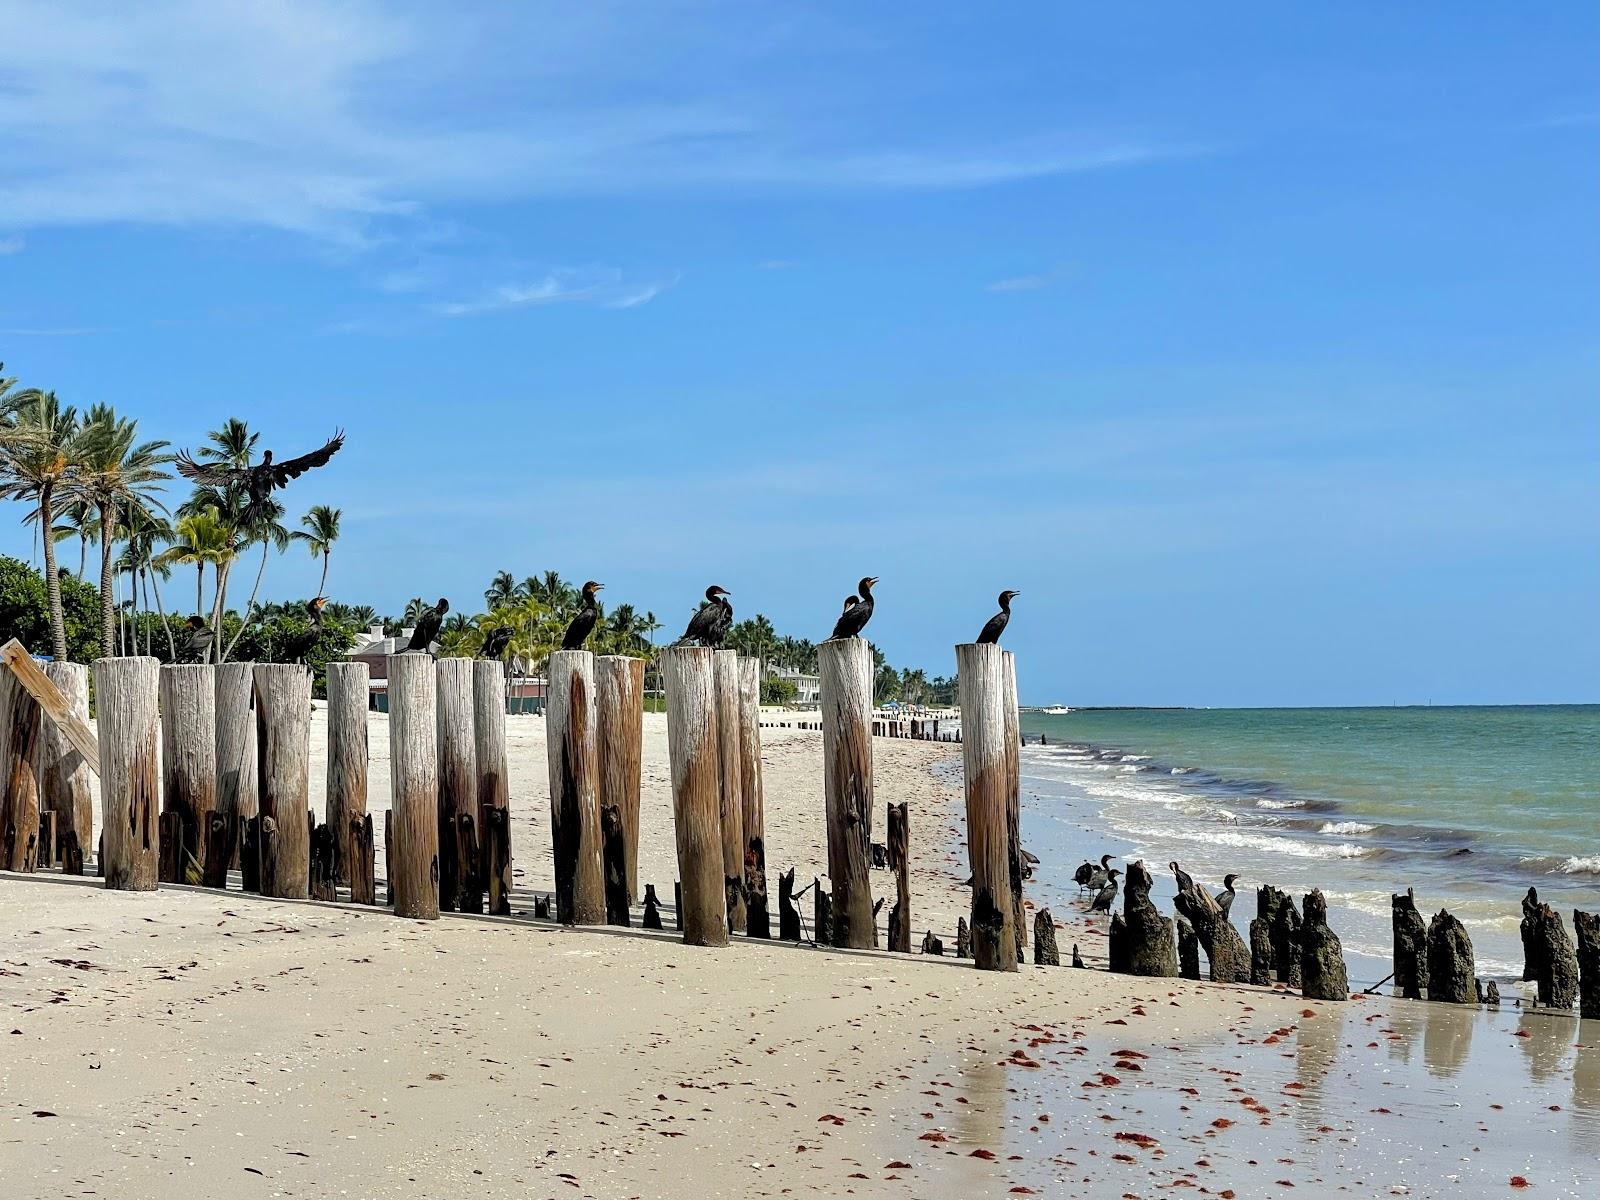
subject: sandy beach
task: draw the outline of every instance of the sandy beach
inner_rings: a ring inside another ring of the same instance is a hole
[[[1465,1186],[1575,1196],[1592,1187],[1600,1138],[1600,1035],[1571,1019],[1370,999],[1312,1004],[1282,992],[1029,967],[1014,975],[988,975],[956,961],[739,941],[719,952],[686,948],[672,935],[465,916],[411,923],[377,910],[170,888],[142,894],[104,892],[95,879],[0,878],[0,1004],[4,1008],[0,1169],[7,1196],[576,1196],[595,1197],[1152,1195],[1184,1187],[1205,1195],[1451,1194]],[[950,745],[876,740],[877,803],[911,802],[914,928],[952,937],[966,873]],[[769,866],[808,880],[824,868],[819,734],[763,730]],[[518,900],[552,885],[542,719],[509,721]],[[670,896],[675,875],[664,717],[646,715],[640,875]],[[1104,946],[1069,896],[1042,896],[1072,941],[1094,962]],[[370,809],[388,806],[387,720],[373,716]],[[312,802],[321,806],[321,716],[317,718]]]

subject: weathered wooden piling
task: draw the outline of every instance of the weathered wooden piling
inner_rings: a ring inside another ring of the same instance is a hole
[[[975,966],[989,970],[1016,970],[1017,962],[1009,861],[1009,796],[1010,776],[1006,713],[1010,703],[1005,681],[1003,654],[998,645],[973,643],[955,647],[960,693],[969,854],[972,872],[971,943]]]
[[[1179,972],[1181,978],[1197,981],[1201,978],[1199,968],[1199,942],[1192,925],[1182,916],[1176,919]],[[1255,980],[1254,948],[1252,945],[1252,984]]]
[[[753,937],[771,938],[767,891],[760,727],[760,701],[761,661],[755,658],[742,658],[739,663],[739,733],[743,827],[747,932]]]
[[[1211,981],[1221,983],[1247,983],[1251,976],[1251,954],[1243,939],[1208,891],[1186,875],[1179,875],[1179,892],[1173,900],[1179,914],[1189,921],[1207,956]]]
[[[1394,988],[1404,999],[1421,999],[1428,988],[1428,961],[1427,928],[1416,906],[1413,889],[1408,888],[1405,894],[1391,894],[1393,946]]]
[[[601,807],[602,859],[604,878],[607,924],[625,927],[630,926],[630,906],[626,875],[626,863],[623,822],[619,805],[606,804]]]
[[[623,655],[606,655],[596,658],[597,714],[599,733],[599,804],[616,806],[621,823],[625,883],[630,904],[639,894],[637,863],[641,777],[644,660]]]
[[[474,758],[477,776],[477,811],[480,828],[480,877],[484,883],[488,912],[492,915],[509,915],[512,884],[512,856],[509,819],[509,779],[506,756],[504,666],[498,661],[478,660],[473,669]]]
[[[1538,967],[1536,977],[1537,1002],[1540,1006],[1570,1010],[1579,999],[1579,964],[1573,944],[1558,913],[1548,904],[1539,904],[1534,913],[1534,934],[1538,947]]]
[[[331,902],[337,900],[337,883],[336,879],[337,859],[336,845],[339,840],[332,828],[324,822],[311,830],[309,844],[309,875],[308,884],[309,894],[312,899]]]
[[[1123,970],[1130,975],[1150,977],[1178,977],[1179,971],[1173,920],[1162,915],[1150,897],[1154,878],[1141,859],[1128,864],[1124,881],[1124,903],[1120,936],[1123,944],[1118,956]]]
[[[44,869],[55,866],[55,855],[58,844],[55,831],[55,811],[41,807],[38,814],[39,824],[39,832],[37,837],[35,863],[36,869]]]
[[[349,872],[350,897],[353,904],[376,905],[374,824],[370,812],[350,817],[344,841],[347,849],[346,865]]]
[[[191,857],[203,872],[210,833],[210,815],[216,808],[217,772],[215,710],[216,691],[215,668],[210,665],[164,665],[161,669],[159,700],[161,714],[164,811],[178,814],[179,846],[173,848],[181,879]]]
[[[479,865],[476,852],[477,784],[475,749],[473,659],[460,657],[437,659],[437,746],[439,789],[438,812],[440,869],[439,884],[441,911],[479,912],[482,908],[482,888],[478,878]]]
[[[437,676],[433,659],[424,652],[408,652],[390,656],[387,663],[392,805],[393,820],[386,853],[389,898],[398,916],[433,920],[439,916],[439,856],[437,734]]]
[[[1059,953],[1052,914],[1047,907],[1036,911],[1034,922],[1034,937],[1033,960],[1035,965],[1048,966],[1060,966]]]
[[[832,885],[832,944],[840,947],[871,948],[877,941],[869,873],[874,798],[872,745],[870,733],[873,692],[872,647],[861,638],[828,639],[818,647],[823,744],[828,874]]]
[[[254,690],[253,679],[254,664],[249,662],[228,662],[215,667],[216,695],[215,708],[217,773],[216,811],[236,816],[241,832],[247,828],[247,822],[259,814],[256,720],[252,710]]]
[[[1002,664],[1006,753],[1006,801],[1008,878],[1012,905],[1012,922],[1016,937],[1019,962],[1023,960],[1027,930],[1024,912],[1023,881],[1026,873],[1020,835],[1020,717],[1014,653],[1002,650]]]
[[[887,858],[888,866],[896,877],[896,900],[888,919],[888,950],[909,953],[911,948],[911,919],[909,877],[909,802],[888,805]]]
[[[746,908],[744,896],[745,854],[747,845],[743,830],[744,804],[742,793],[741,711],[739,659],[737,650],[720,649],[713,652],[717,739],[721,783],[719,795],[723,869],[728,922],[731,932],[743,932],[746,927]]]
[[[711,649],[696,647],[676,647],[662,651],[660,669],[666,694],[676,843],[681,889],[679,913],[686,944],[719,946],[727,943],[720,818],[720,749],[717,735],[715,674]]]
[[[830,893],[823,889],[818,878],[814,877],[811,887],[813,898],[813,918],[815,942],[820,945],[835,945],[833,900]]]
[[[0,868],[11,871],[34,872],[39,860],[41,786],[39,772],[44,716],[38,703],[9,669],[0,668],[0,790]]]
[[[328,728],[325,821],[335,834],[335,873],[338,883],[351,883],[352,834],[354,823],[367,813],[369,756],[368,711],[370,692],[370,673],[368,663],[348,662],[328,662],[326,678]]]
[[[1441,910],[1430,922],[1428,930],[1428,999],[1437,1001],[1464,1004],[1476,1003],[1475,964],[1473,949],[1469,935],[1460,921],[1446,910]]]
[[[1301,953],[1301,994],[1307,998],[1329,1001],[1349,1000],[1349,984],[1340,940],[1328,924],[1326,899],[1320,889],[1314,889],[1303,899],[1302,908],[1304,920],[1300,931]]]
[[[102,809],[101,865],[106,888],[117,890],[154,890],[157,885],[160,786],[159,737],[159,661],[150,657],[101,658],[93,664],[97,727],[101,761],[100,785]]]
[[[1580,1017],[1584,1019],[1600,1019],[1600,915],[1575,909],[1573,916],[1577,958],[1580,971]]]
[[[1539,904],[1536,888],[1530,886],[1521,903],[1522,917],[1519,930],[1524,953],[1524,965],[1521,978],[1525,982],[1535,981],[1538,976],[1539,965],[1538,961],[1539,947],[1536,931],[1536,914]]]
[[[81,874],[84,853],[94,845],[93,820],[93,800],[90,781],[91,767],[60,726],[46,719],[42,733],[40,785],[42,790],[41,806],[55,813],[55,835],[63,872]],[[60,691],[69,710],[83,722],[88,724],[88,668],[80,663],[50,662],[43,670]]]
[[[564,924],[604,924],[605,902],[598,801],[598,757],[593,653],[581,650],[564,650],[551,653],[548,668],[547,719],[547,758],[551,803],[557,919]]]
[[[308,826],[311,687],[311,673],[298,664],[257,664],[253,673],[257,730],[258,801],[261,820],[261,887],[263,896],[304,899],[309,893],[309,830]]]
[[[795,869],[791,868],[788,872],[780,872],[779,883],[780,919],[779,938],[786,941],[797,942],[801,940],[801,929],[799,912],[794,902]]]

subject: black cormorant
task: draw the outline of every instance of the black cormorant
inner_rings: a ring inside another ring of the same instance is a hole
[[[1193,891],[1193,882],[1192,877],[1181,869],[1176,861],[1169,862],[1169,868],[1173,871],[1177,884],[1179,893]]]
[[[691,620],[683,635],[674,645],[682,645],[694,640],[709,648],[721,648],[733,621],[733,608],[726,598],[730,593],[714,584],[706,590],[705,601]]]
[[[428,651],[438,634],[445,615],[449,609],[449,604],[446,598],[441,597],[434,606],[425,610],[414,629],[406,651]]]
[[[1103,853],[1099,867],[1092,871],[1087,884],[1089,890],[1096,891],[1105,885],[1108,874],[1108,865],[1111,855]]]
[[[582,587],[583,606],[578,614],[569,625],[564,636],[561,649],[566,650],[582,649],[585,641],[595,626],[599,613],[596,594],[604,585],[594,581],[588,581]]]
[[[321,449],[275,464],[271,450],[265,452],[259,464],[236,467],[219,463],[195,461],[185,450],[176,455],[176,466],[180,474],[194,482],[244,495],[247,501],[241,523],[248,528],[265,511],[273,492],[309,470],[325,465],[342,446],[344,435],[341,429]]]
[[[1080,889],[1080,893],[1087,889],[1095,869],[1092,861],[1086,860],[1074,871],[1073,880]]]
[[[181,653],[184,661],[194,663],[203,663],[209,660],[214,643],[214,633],[201,616],[195,615],[187,619],[186,625],[189,632],[181,648]]]
[[[1226,918],[1229,914],[1235,897],[1234,882],[1240,877],[1236,874],[1227,874],[1224,878],[1224,889],[1215,895],[1213,899],[1222,915]]]
[[[513,631],[510,626],[501,625],[490,628],[486,633],[480,651],[480,657],[497,661],[502,659],[503,655],[513,636]]]
[[[858,584],[859,601],[855,604],[847,603],[832,632],[831,639],[858,637],[873,615],[874,603],[872,588],[878,581],[878,577],[863,577]]]
[[[306,610],[310,618],[310,628],[290,635],[283,644],[283,661],[303,663],[307,654],[316,644],[321,632],[322,624],[322,611],[327,601],[321,596],[307,602]]]
[[[1011,613],[1010,602],[1021,592],[1010,590],[1001,592],[998,599],[1000,611],[985,624],[977,639],[978,644],[997,643],[1009,620]]]
[[[1106,881],[1091,903],[1090,912],[1109,912],[1118,890],[1117,877],[1122,873],[1116,869],[1110,869],[1107,873]]]

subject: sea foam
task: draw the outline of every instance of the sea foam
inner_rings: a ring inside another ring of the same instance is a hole
[[[1320,827],[1319,832],[1325,835],[1347,836],[1364,834],[1371,832],[1375,829],[1373,825],[1355,821],[1342,821],[1340,822],[1326,822]]]

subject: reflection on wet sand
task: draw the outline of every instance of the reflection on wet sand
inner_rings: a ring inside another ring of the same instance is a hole
[[[1317,1019],[1304,1021],[1299,1025],[1295,1043],[1296,1079],[1301,1085],[1302,1104],[1296,1110],[1298,1122],[1309,1130],[1325,1122],[1329,1111],[1337,1111],[1343,1107],[1343,1098],[1332,1094],[1325,1084],[1338,1059],[1346,1033],[1346,1009],[1342,1006],[1336,1006],[1319,1015]]]
[[[1479,1015],[1476,1006],[1429,1002],[1421,1006],[1424,1012],[1423,1063],[1435,1078],[1446,1079],[1454,1077],[1466,1063],[1472,1047],[1473,1035],[1478,1023]]]

